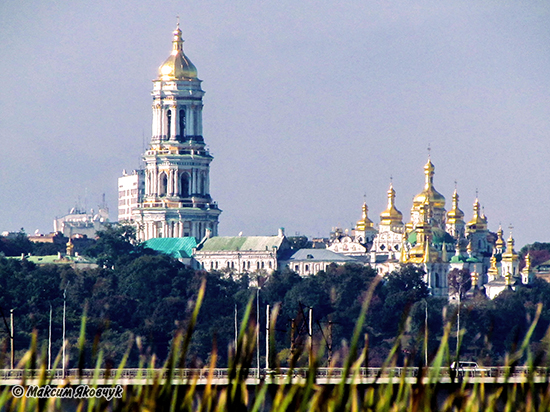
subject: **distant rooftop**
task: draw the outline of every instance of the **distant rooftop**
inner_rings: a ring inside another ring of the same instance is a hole
[[[268,250],[271,251],[275,248],[279,249],[285,238],[280,236],[251,236],[222,237],[216,236],[218,237],[213,237],[206,240],[200,249],[200,251],[264,251]]]
[[[146,241],[145,246],[158,252],[163,253],[178,259],[191,258],[193,253],[193,250],[197,245],[195,237],[182,237],[180,238],[153,238]]]

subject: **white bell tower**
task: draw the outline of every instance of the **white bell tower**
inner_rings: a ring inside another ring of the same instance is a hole
[[[204,94],[196,68],[183,52],[182,32],[178,26],[173,33],[172,52],[159,69],[159,76],[153,83],[153,111],[152,136],[149,148],[144,154],[145,168],[145,194],[138,208],[134,209],[133,220],[138,226],[138,239],[143,240],[161,237],[195,237],[199,242],[204,236],[208,228],[215,237],[218,230],[218,217],[221,211],[210,195],[209,165],[213,158],[209,153],[205,145],[202,133],[202,98]]]

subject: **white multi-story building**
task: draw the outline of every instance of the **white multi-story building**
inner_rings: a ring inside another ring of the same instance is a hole
[[[139,204],[143,199],[145,191],[144,170],[134,170],[131,174],[127,174],[125,170],[123,172],[123,176],[118,179],[118,221],[121,222],[126,221],[130,222],[132,219],[132,213],[134,209],[138,207]]]
[[[70,210],[68,214],[54,219],[54,233],[61,232],[65,237],[69,238],[76,235],[84,235],[90,238],[95,237],[97,231],[105,229],[106,225],[109,220],[109,211],[104,201],[97,213],[92,209],[88,211],[75,207]]]
[[[195,67],[184,53],[182,33],[179,27],[173,32],[172,51],[169,57],[160,67],[158,77],[153,83],[153,111],[152,136],[149,147],[143,157],[145,163],[144,178],[145,185],[143,198],[131,212],[131,217],[137,228],[138,239],[144,241],[152,238],[169,237],[194,237],[199,241],[204,237],[208,228],[215,237],[218,231],[218,217],[221,211],[210,195],[209,165],[213,158],[206,147],[202,134],[202,99],[204,92]]]

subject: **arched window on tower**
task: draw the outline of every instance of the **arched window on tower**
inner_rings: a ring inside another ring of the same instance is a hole
[[[205,193],[205,184],[206,180],[205,173],[203,172],[201,172],[199,176],[199,194],[204,195]]]
[[[181,174],[180,179],[180,196],[185,198],[189,197],[189,183],[190,177],[188,173],[185,172]]]
[[[168,110],[167,113],[167,139],[170,139],[171,135],[171,123],[172,115],[171,110]]]
[[[159,196],[165,196],[167,193],[167,187],[168,181],[166,173],[162,172],[164,173],[161,173],[159,181]]]
[[[183,141],[186,135],[186,113],[185,109],[181,109],[179,112],[179,130],[180,140]]]

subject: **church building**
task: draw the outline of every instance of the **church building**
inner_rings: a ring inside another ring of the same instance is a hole
[[[367,205],[363,205],[363,216],[350,236],[340,236],[332,240],[328,248],[335,252],[359,258],[358,253],[348,253],[350,249],[358,250],[363,246],[365,263],[370,264],[382,277],[406,264],[413,264],[423,268],[426,273],[425,280],[432,294],[436,296],[446,296],[453,291],[448,282],[449,272],[455,269],[466,270],[470,273],[472,288],[480,290],[492,298],[506,288],[514,289],[517,285],[531,283],[533,276],[528,254],[525,269],[520,272],[518,256],[514,249],[514,241],[511,234],[508,240],[504,241],[502,227],[495,233],[488,231],[488,222],[477,197],[473,205],[472,218],[466,223],[464,219],[465,214],[459,207],[459,197],[455,188],[452,198],[452,208],[447,212],[445,197],[436,190],[434,184],[435,167],[429,158],[424,168],[425,181],[423,190],[414,198],[409,222],[404,225],[402,213],[395,206],[396,194],[392,183],[388,192],[388,207],[380,214],[380,223],[376,229],[367,215]],[[341,244],[346,244],[347,248],[343,249]]]

